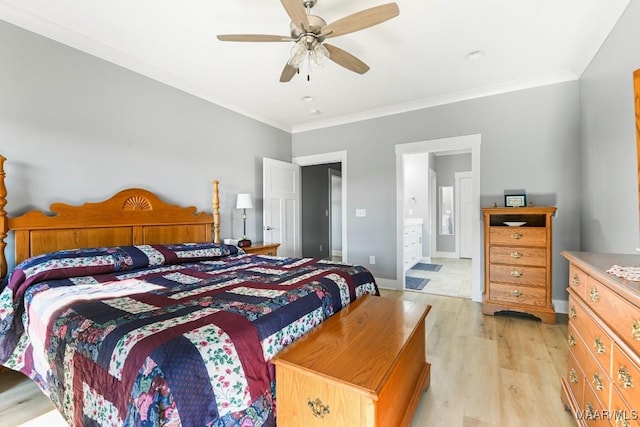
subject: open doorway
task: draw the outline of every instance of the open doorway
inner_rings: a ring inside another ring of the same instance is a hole
[[[307,235],[304,230],[306,220],[303,212],[301,231],[303,242],[307,242],[309,251],[308,256],[336,259],[338,255],[343,263],[348,261],[347,223],[346,219],[347,211],[346,205],[347,195],[347,151],[340,151],[307,156],[293,157],[292,162],[300,166],[302,170],[309,166],[321,166],[326,169],[319,179],[326,183],[326,190],[322,190],[324,200],[328,200],[327,207],[319,209],[313,212],[314,216],[319,213],[327,223],[328,230],[322,234],[327,238],[326,243],[314,242],[312,235]],[[301,182],[302,199],[309,197],[313,190]],[[331,178],[332,174],[329,169],[338,170],[340,176],[339,181],[340,185],[338,188],[335,178]],[[334,185],[330,185],[333,179]],[[319,249],[322,244],[322,251]]]
[[[474,216],[473,212],[480,212],[480,135],[469,135],[407,144],[396,145],[397,191],[397,249],[398,281],[402,289],[411,289],[407,284],[407,270],[421,270],[409,268],[405,261],[405,246],[406,224],[413,222],[408,208],[411,204],[413,196],[407,192],[416,187],[407,178],[406,161],[414,155],[426,156],[419,174],[425,175],[420,180],[421,186],[428,190],[428,194],[423,196],[424,204],[429,204],[428,213],[422,218],[423,242],[422,248],[425,255],[421,262],[425,264],[435,264],[435,267],[428,265],[420,273],[425,279],[429,279],[434,293],[436,281],[430,276],[436,267],[438,272],[451,273],[446,280],[464,280],[465,273],[469,282],[470,292],[466,297],[476,301],[482,300],[481,254],[481,226],[479,214]],[[465,204],[464,216],[472,222],[467,228],[471,230],[462,241],[470,241],[471,250],[470,259],[461,260],[459,254],[460,236],[456,236],[456,228],[463,227],[455,219],[460,216],[461,203]],[[449,163],[459,154],[465,154],[468,158],[470,165],[457,171],[451,172],[450,183],[440,176],[436,162]],[[467,172],[469,181],[463,181],[466,194],[470,195],[470,200],[460,202],[455,193],[456,180],[454,172]],[[444,278],[445,274],[440,274],[440,279]],[[447,191],[441,191],[446,186]]]
[[[341,228],[342,224],[341,217],[341,192],[342,182],[341,173],[342,165],[338,162],[332,163],[301,166],[301,225],[302,257],[328,259],[341,258],[342,244]]]

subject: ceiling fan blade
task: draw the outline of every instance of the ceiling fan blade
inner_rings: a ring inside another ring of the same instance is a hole
[[[297,74],[298,70],[298,68],[291,66],[288,62],[283,69],[280,79],[280,82],[288,82]]]
[[[338,20],[322,28],[321,33],[326,35],[327,38],[335,37],[364,29],[384,22],[399,15],[399,8],[396,2],[386,4],[363,10]]]
[[[335,46],[325,43],[322,45],[328,50],[330,55],[329,59],[341,66],[357,73],[362,74],[366,73],[369,69],[369,66],[351,54]]]
[[[246,42],[284,42],[293,41],[292,37],[286,36],[269,35],[255,34],[228,34],[226,35],[218,35],[217,38],[221,41]]]
[[[302,0],[280,0],[287,13],[291,19],[294,25],[305,30],[305,31],[309,31],[310,27],[306,11],[303,4]]]

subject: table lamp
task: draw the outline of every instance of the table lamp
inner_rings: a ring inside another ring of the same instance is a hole
[[[251,194],[247,193],[241,193],[237,195],[236,209],[243,209],[243,237],[238,243],[238,247],[244,247],[251,246],[251,240],[247,239],[246,232],[246,209],[252,209],[253,205],[252,201]]]

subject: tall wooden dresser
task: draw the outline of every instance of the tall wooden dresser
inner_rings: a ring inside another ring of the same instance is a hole
[[[552,305],[552,217],[556,211],[555,207],[512,207],[507,208],[482,208],[484,221],[485,275],[482,310],[485,315],[503,311],[526,313],[537,317],[546,323],[555,323],[556,315]]]
[[[580,426],[595,426],[640,427],[640,283],[622,279],[606,272],[611,266],[640,267],[640,255],[614,255],[583,252],[561,252],[569,261],[569,313],[567,371],[562,381],[562,400],[566,408],[571,410]]]

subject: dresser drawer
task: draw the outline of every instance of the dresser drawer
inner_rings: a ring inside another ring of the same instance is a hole
[[[608,369],[605,371],[595,359],[589,347],[583,340],[579,331],[575,328],[573,324],[570,324],[568,330],[569,337],[568,340],[568,346],[571,353],[579,363],[585,378],[585,387],[591,387],[593,395],[597,397],[601,407],[608,408],[609,400],[609,393],[611,386],[611,381],[608,374]]]
[[[595,396],[591,387],[587,384],[585,387],[584,396],[584,405],[582,414],[580,414],[580,418],[585,421],[588,427],[611,427],[608,418],[608,407],[604,407],[600,404]]]
[[[584,391],[584,385],[585,377],[583,372],[570,349],[567,360],[567,374],[566,379],[573,394],[575,400],[579,407],[583,407]]]
[[[625,343],[631,347],[636,354],[640,352],[640,308],[634,306],[629,303],[616,294],[603,284],[589,276],[587,281],[586,300],[589,306]]]
[[[625,400],[636,404],[634,409],[640,410],[640,385],[640,367],[626,355],[616,343],[613,350],[613,366],[612,379],[617,389]]]
[[[546,228],[538,227],[491,227],[490,234],[490,245],[529,246],[547,247],[547,232]]]
[[[490,283],[489,288],[490,286],[489,294],[490,300],[499,302],[510,303],[542,307],[546,305],[546,289],[543,287],[521,286],[499,283]]]
[[[546,286],[546,269],[542,267],[514,266],[495,264],[491,264],[489,278],[491,282],[497,282],[510,283],[522,285],[528,285],[544,287]]]
[[[575,291],[577,295],[584,299],[585,297],[585,290],[587,287],[587,279],[588,275],[583,271],[577,267],[573,264],[571,264],[569,270],[569,287]]]
[[[640,427],[640,410],[636,409],[637,405],[632,406],[626,401],[622,397],[615,386],[614,386],[612,391],[610,408],[612,417],[611,421],[613,426],[618,427]]]
[[[518,247],[514,247],[492,246],[490,249],[490,263],[495,264],[526,265],[531,266],[546,267],[547,259],[546,248]]]
[[[610,370],[613,344],[612,340],[594,320],[582,302],[571,293],[569,296],[569,321],[580,333],[582,338],[594,357],[599,363],[605,372],[609,372]]]

